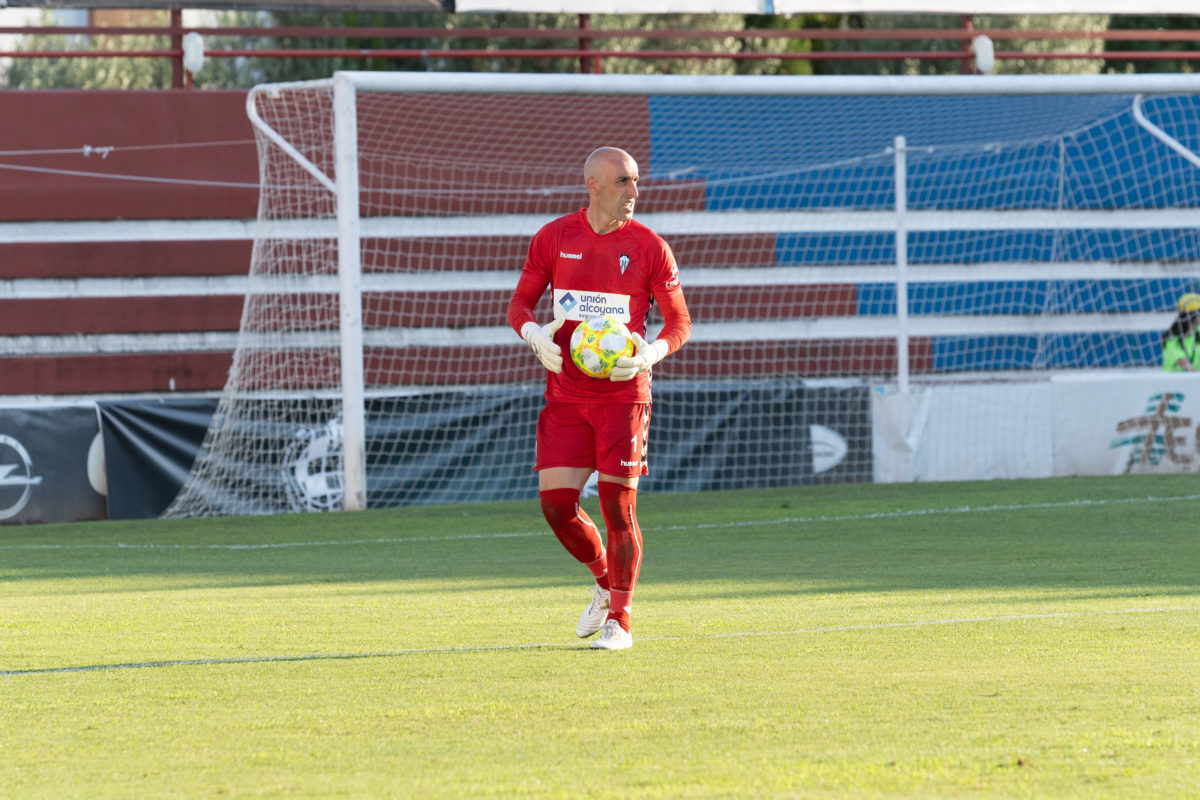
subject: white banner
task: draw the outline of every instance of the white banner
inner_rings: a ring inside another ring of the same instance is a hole
[[[1172,473],[1200,471],[1200,374],[1158,372],[1100,379],[1086,376],[1056,378],[1053,383],[1055,475],[1103,475],[1133,473]]]
[[[910,393],[900,393],[893,387],[875,387],[872,394],[874,482],[953,481],[1050,477],[1055,473],[1050,383],[1044,382],[953,384],[914,387]]]
[[[879,386],[872,389],[872,444],[875,482],[982,480],[1062,476],[1200,472],[1200,373],[1165,373],[1153,369],[1066,374],[1043,380],[914,386],[909,393],[899,393],[894,386]]]

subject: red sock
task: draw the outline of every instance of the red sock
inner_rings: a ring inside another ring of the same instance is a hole
[[[555,535],[571,555],[586,566],[602,588],[608,589],[607,563],[598,528],[579,504],[579,491],[569,488],[562,488],[540,492],[541,506],[545,517]]]
[[[626,631],[630,630],[631,603],[640,568],[642,549],[642,539],[636,518],[636,489],[622,484],[602,481],[597,485],[601,509],[606,524],[608,547],[607,553],[609,582],[611,591],[609,619],[616,619]]]

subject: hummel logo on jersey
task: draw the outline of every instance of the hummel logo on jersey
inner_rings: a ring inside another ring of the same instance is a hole
[[[563,258],[578,260],[582,260],[583,256],[582,253],[569,253],[560,251],[560,257]]]

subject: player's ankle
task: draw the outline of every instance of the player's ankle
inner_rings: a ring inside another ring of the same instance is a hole
[[[608,616],[608,620],[616,620],[623,630],[627,632],[631,632],[630,618],[627,614],[623,614],[618,612],[611,612]]]

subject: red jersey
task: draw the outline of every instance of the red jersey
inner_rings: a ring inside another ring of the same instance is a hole
[[[608,313],[626,324],[630,330],[644,336],[646,315],[653,300],[664,315],[664,327],[658,338],[666,339],[671,353],[683,345],[690,333],[690,321],[672,249],[652,230],[632,219],[617,230],[600,236],[588,222],[586,208],[548,223],[532,239],[524,267],[508,309],[508,322],[518,332],[527,321],[536,321],[533,310],[548,286],[553,294],[553,317],[567,320],[554,336],[564,355],[562,373],[547,373],[546,400],[583,403],[650,402],[650,371],[623,382],[592,378],[579,370],[569,356],[571,334],[578,323]]]

